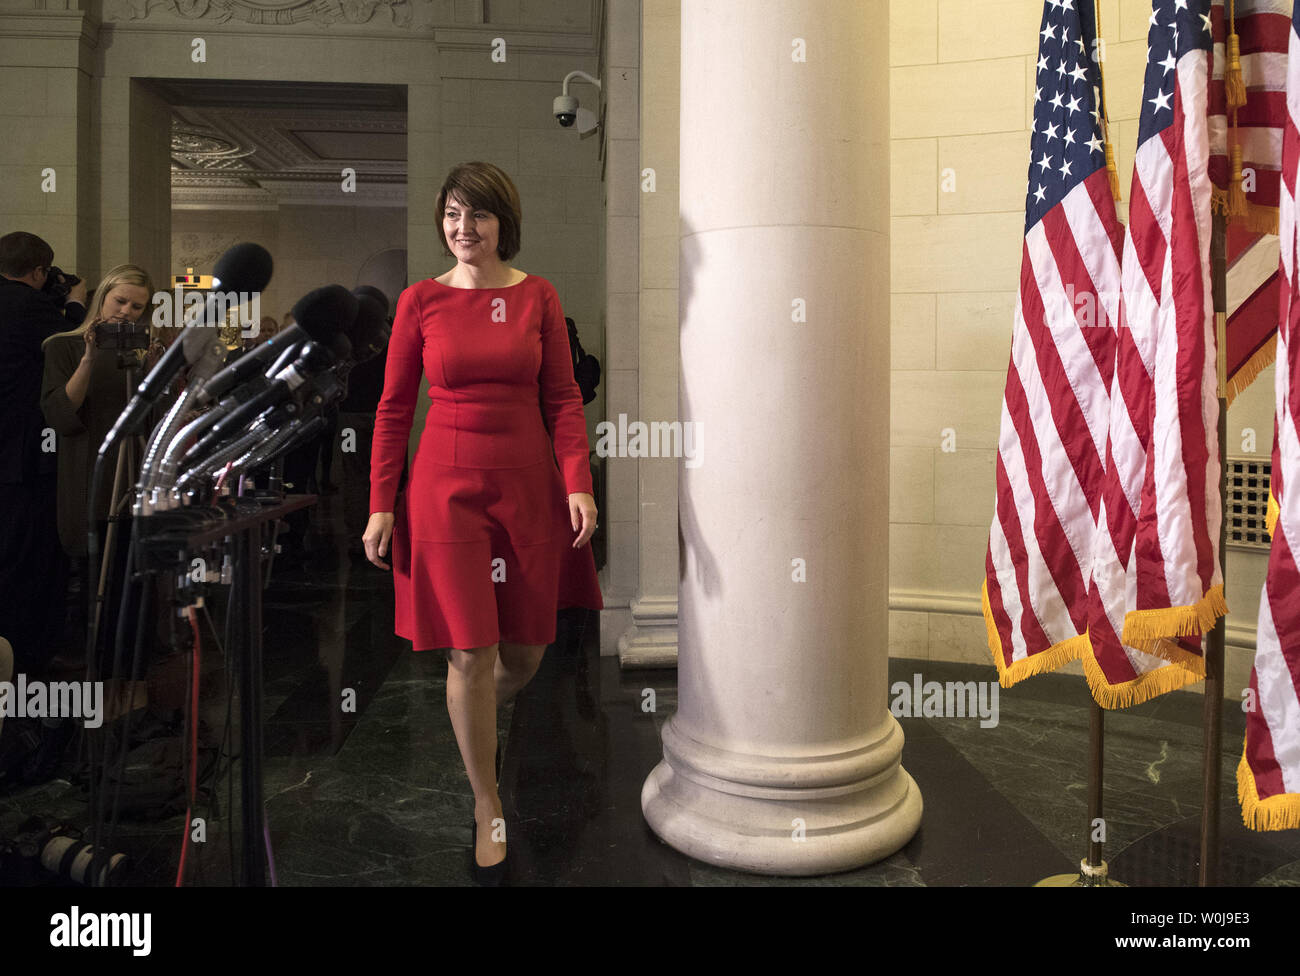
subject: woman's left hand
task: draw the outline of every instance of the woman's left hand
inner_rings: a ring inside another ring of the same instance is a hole
[[[580,548],[586,544],[594,533],[597,526],[597,511],[593,495],[586,493],[573,493],[568,495],[568,503],[570,512],[572,528],[576,531],[581,530],[573,544],[573,548]]]

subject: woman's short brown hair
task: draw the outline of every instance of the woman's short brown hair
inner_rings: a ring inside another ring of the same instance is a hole
[[[436,203],[437,232],[446,256],[452,256],[443,228],[443,220],[449,198],[454,197],[470,208],[487,210],[499,219],[499,231],[497,253],[502,261],[510,261],[519,252],[521,235],[521,210],[517,189],[505,172],[491,163],[475,161],[459,164],[451,170],[438,195]]]

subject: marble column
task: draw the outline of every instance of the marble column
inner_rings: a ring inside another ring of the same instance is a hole
[[[889,135],[888,2],[799,0],[779,4],[716,0],[682,6],[680,201],[680,418],[696,427],[697,460],[679,463],[679,529],[684,547],[679,582],[679,709],[663,730],[664,757],[643,786],[642,805],[647,822],[665,842],[703,861],[764,874],[807,875],[846,870],[884,858],[909,841],[919,825],[922,805],[918,787],[900,765],[903,732],[887,709],[889,374]]]

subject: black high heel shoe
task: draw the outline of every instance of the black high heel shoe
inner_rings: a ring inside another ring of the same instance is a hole
[[[470,855],[471,878],[480,886],[500,886],[506,877],[509,858],[509,848],[507,847],[506,856],[498,863],[485,867],[478,864],[476,856],[477,844],[477,824],[475,821],[472,832],[472,841]]]

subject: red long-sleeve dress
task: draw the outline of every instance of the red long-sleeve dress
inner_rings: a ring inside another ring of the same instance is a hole
[[[544,645],[554,641],[558,606],[604,608],[589,544],[575,550],[567,494],[592,491],[588,443],[581,395],[573,375],[565,321],[556,291],[548,280],[530,274],[512,287],[459,289],[428,278],[404,290],[399,298],[387,355],[384,392],[377,409],[372,452],[370,512],[394,512],[395,522],[391,551],[395,589],[395,633],[412,641],[414,650],[484,647],[499,640]],[[430,408],[404,491],[398,490],[422,374],[429,378]]]

